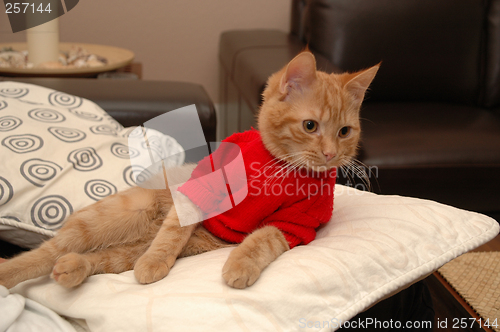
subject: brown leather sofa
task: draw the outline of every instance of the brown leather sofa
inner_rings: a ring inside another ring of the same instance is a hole
[[[375,192],[427,198],[466,209],[487,213],[499,219],[500,215],[500,0],[481,1],[475,0],[456,1],[452,0],[292,0],[291,31],[264,30],[230,31],[223,33],[220,40],[221,88],[221,109],[222,131],[226,135],[255,126],[254,116],[258,110],[267,76],[278,70],[307,45],[318,59],[318,69],[330,72],[354,71],[366,68],[382,61],[382,65],[371,87],[361,111],[363,136],[359,159],[372,168],[371,181]]]

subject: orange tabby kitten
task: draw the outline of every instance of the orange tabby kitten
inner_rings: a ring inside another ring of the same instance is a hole
[[[0,264],[0,284],[10,288],[25,280],[49,274],[60,284],[66,287],[75,287],[91,275],[101,273],[118,273],[133,269],[136,279],[143,284],[158,281],[167,275],[178,257],[188,256],[232,245],[214,236],[199,224],[181,227],[169,190],[154,190],[136,187],[108,197],[73,214],[53,239],[44,243],[37,249],[27,252]],[[263,144],[273,157],[297,168],[319,171],[350,165],[356,152],[360,136],[359,110],[366,91],[378,69],[378,65],[358,73],[330,74],[317,71],[314,56],[309,52],[302,52],[280,71],[271,76],[263,94],[264,100],[257,120]],[[290,247],[283,233],[275,226],[265,226],[252,232],[231,253],[222,270],[222,276],[228,285],[237,288],[244,288],[253,284],[263,269]],[[181,195],[182,212],[189,218],[200,218],[201,212],[187,197]],[[194,166],[184,166],[175,171],[181,179],[187,180]]]

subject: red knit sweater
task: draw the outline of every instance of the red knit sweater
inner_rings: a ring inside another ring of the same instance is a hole
[[[194,170],[190,179],[177,189],[201,209],[205,216],[215,215],[203,221],[203,226],[215,236],[232,243],[240,243],[248,234],[261,227],[268,225],[276,226],[283,233],[291,248],[298,245],[310,243],[316,237],[316,228],[330,220],[333,209],[333,199],[336,176],[336,169],[321,173],[309,171],[304,169],[290,173],[284,177],[279,176],[287,172],[285,168],[277,175],[283,163],[274,158],[265,148],[258,131],[252,130],[232,135],[222,142],[236,143],[241,150],[246,173],[247,195],[239,204],[234,204],[234,197],[244,197],[245,188],[238,188],[231,193],[231,180],[238,171],[231,170],[230,162],[237,153],[218,150],[212,155],[202,160]],[[226,179],[229,179],[229,186],[206,176],[224,165]],[[216,214],[221,206],[234,206],[221,214]]]

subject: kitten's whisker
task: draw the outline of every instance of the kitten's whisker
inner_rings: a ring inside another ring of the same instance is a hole
[[[359,177],[363,182],[366,185],[367,174],[366,174],[365,170],[354,163],[352,163],[349,165],[355,175]]]
[[[363,170],[359,168],[359,166],[355,164],[351,158],[345,157],[340,160],[340,166],[343,173],[343,174],[347,175],[348,182],[352,181],[353,185],[355,186],[356,181],[354,180],[354,176],[356,176],[360,178],[365,186],[370,187],[370,186],[367,182],[366,175]]]
[[[276,166],[278,163],[283,162],[283,165],[280,165],[278,171],[271,177],[275,177],[279,174],[292,163],[294,162],[294,160],[288,161],[287,158],[298,156],[300,156],[304,153],[300,152],[295,152],[297,153],[291,153],[279,156],[280,157],[276,158],[265,164],[261,168],[265,167],[271,162],[273,162],[273,165],[269,167],[271,167]]]
[[[359,164],[363,166],[365,168],[363,169],[368,169],[369,173],[368,177],[371,178],[375,178],[376,183],[380,190],[380,186],[378,182],[378,170],[377,168],[377,173],[374,174],[371,169],[372,168],[368,166],[362,162],[357,159],[352,158],[354,162]]]
[[[278,175],[278,174],[284,170],[282,169],[286,167],[286,163],[283,165],[277,165],[281,162],[283,162],[283,161],[278,159],[274,161],[273,165],[269,166],[268,165],[269,169],[274,168],[270,171],[275,172],[270,175],[271,176],[266,177],[266,179],[263,184],[263,185],[267,185],[269,181],[273,181],[271,180]],[[266,172],[266,170],[264,170],[264,175]],[[260,170],[262,171],[262,167]]]
[[[353,174],[352,173],[353,177],[355,175],[359,178],[360,178],[365,187],[370,191],[371,191],[371,185],[368,174],[365,172],[366,165],[359,161],[360,160],[348,159],[344,159],[343,162],[344,160],[347,164],[345,166],[344,170],[351,170]],[[358,163],[363,165],[364,166],[358,165],[358,164]],[[347,174],[350,176],[349,171]]]
[[[295,153],[289,153],[291,154],[287,154],[277,157],[275,157],[269,161],[265,164],[261,166],[261,169],[271,163],[275,164],[280,162],[285,160],[283,160],[283,159],[292,155],[297,154]]]
[[[272,185],[272,181],[273,183],[278,177],[279,179],[279,174],[281,173],[287,168],[286,164],[284,165],[279,167],[279,168],[275,173],[268,177],[267,176],[265,183],[264,181],[264,185]]]
[[[259,171],[264,171],[265,174],[266,169],[265,169],[266,167],[270,169],[276,167],[279,163],[284,162],[281,160],[276,158],[272,160],[263,165],[259,168]],[[270,165],[268,164],[273,163]]]
[[[351,181],[354,185],[354,180],[351,176],[349,170],[350,172],[350,168],[346,165],[342,165],[340,166],[343,171],[343,174],[346,174],[348,179],[348,183],[351,183]]]
[[[266,167],[272,168],[282,162],[286,164],[288,163],[286,159],[287,158],[302,154],[302,152],[298,152],[294,153],[291,153],[279,156],[280,157],[276,157],[266,163],[259,168],[259,171],[261,171]],[[272,164],[269,166],[267,165]]]
[[[288,163],[284,165],[283,166],[279,171],[275,173],[269,185],[274,185],[281,177],[281,181],[280,184],[282,184],[285,178],[289,176],[290,173],[299,167],[303,164],[303,161],[307,158],[304,156],[300,156],[299,158],[295,159]]]
[[[279,175],[279,177],[277,173],[276,176],[272,182],[277,182],[280,178],[282,179],[281,184],[283,181],[288,175],[293,164],[289,163],[288,163],[280,170]],[[295,162],[294,160],[293,162]]]
[[[296,170],[305,165],[305,161],[307,161],[307,159],[305,156],[301,156],[301,157],[296,160],[295,160],[293,164],[291,164],[286,173],[282,178],[281,184],[282,184],[285,178],[288,177],[289,174],[293,172],[296,172]]]
[[[365,174],[368,178],[367,180],[369,181],[369,178],[371,178],[373,174],[375,178],[376,179],[377,179],[377,174],[374,175],[372,172],[371,168],[362,162],[357,159],[353,158],[352,161],[354,163],[361,166],[362,167]],[[368,169],[369,173],[369,174],[366,173],[365,169]],[[376,180],[377,182],[378,184],[378,181]]]

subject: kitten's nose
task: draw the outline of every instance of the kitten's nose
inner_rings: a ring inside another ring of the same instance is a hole
[[[327,162],[334,158],[336,155],[335,153],[327,152],[323,152],[324,156],[325,156],[326,162]]]

